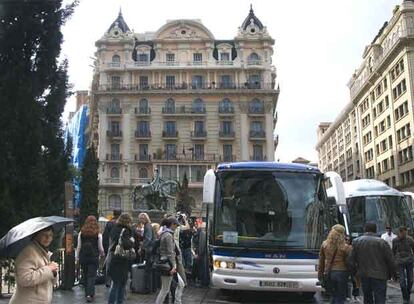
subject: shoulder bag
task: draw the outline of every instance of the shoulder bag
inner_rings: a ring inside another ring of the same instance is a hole
[[[114,256],[119,257],[125,259],[127,259],[131,261],[136,259],[136,253],[134,248],[132,247],[129,249],[125,249],[122,245],[122,238],[125,231],[125,228],[123,228],[120,235],[118,240],[118,244],[117,244],[114,252]]]

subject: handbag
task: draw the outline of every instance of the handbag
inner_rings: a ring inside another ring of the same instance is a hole
[[[122,246],[122,239],[125,229],[126,228],[123,228],[119,237],[118,242],[118,243],[115,248],[114,255],[114,256],[119,257],[125,259],[129,259],[127,260],[131,261],[136,259],[136,253],[134,248],[126,249]]]
[[[332,291],[332,287],[333,285],[332,281],[331,276],[332,265],[337,253],[338,249],[336,249],[332,257],[331,261],[327,270],[323,275],[321,286],[328,292]]]
[[[167,259],[157,259],[157,260],[153,262],[152,267],[154,270],[159,271],[161,275],[170,275],[170,272],[172,268],[172,266],[169,260]]]

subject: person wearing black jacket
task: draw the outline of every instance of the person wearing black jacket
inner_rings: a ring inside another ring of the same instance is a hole
[[[385,304],[386,300],[387,280],[393,277],[396,269],[392,251],[388,243],[376,235],[377,232],[376,223],[367,223],[365,226],[365,233],[364,235],[353,240],[353,247],[347,261],[348,267],[353,272],[357,271],[361,281],[364,298],[364,303],[369,304]]]
[[[113,219],[110,221],[106,223],[103,234],[102,235],[102,242],[105,255],[108,255],[108,250],[110,241],[111,231],[112,229],[115,225],[117,220],[121,214],[121,210],[119,210],[115,209],[114,211],[113,209]],[[109,288],[111,284],[111,280],[108,271],[108,267],[106,266],[106,262],[104,266],[105,268],[105,285]]]
[[[152,258],[152,250],[156,238],[153,231],[150,219],[147,213],[139,213],[138,218],[139,222],[143,225],[144,229],[143,234],[143,245],[145,266],[144,274],[145,286],[145,293],[149,293],[153,292],[154,285],[153,282]]]
[[[395,259],[398,266],[399,272],[399,277],[400,285],[404,303],[409,303],[410,299],[411,291],[413,283],[413,270],[414,254],[413,256],[414,248],[414,239],[407,235],[407,227],[400,227],[399,232],[397,237],[392,240],[392,247]]]
[[[134,247],[134,240],[131,227],[132,219],[130,215],[124,212],[118,219],[116,225],[112,228],[108,256],[109,260],[108,265],[108,271],[112,281],[111,289],[109,295],[108,304],[123,304],[124,302],[126,284],[127,282],[130,264],[128,259],[116,256],[114,254],[118,242],[121,241],[121,245],[126,251]]]

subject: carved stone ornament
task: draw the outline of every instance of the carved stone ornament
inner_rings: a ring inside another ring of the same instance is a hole
[[[196,30],[186,25],[183,24],[175,28],[170,32],[169,32],[165,38],[166,39],[199,39],[204,38],[198,34]]]

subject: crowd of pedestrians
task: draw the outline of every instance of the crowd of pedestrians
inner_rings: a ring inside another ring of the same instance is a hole
[[[375,223],[365,223],[365,234],[353,240],[351,245],[347,240],[344,227],[340,225],[333,226],[327,238],[323,243],[320,250],[319,270],[318,276],[323,286],[331,295],[331,304],[344,304],[348,295],[348,284],[352,281],[353,289],[358,291],[352,295],[358,294],[359,287],[362,288],[364,304],[386,304],[387,280],[399,280],[403,299],[403,303],[410,303],[410,298],[413,281],[414,241],[407,233],[407,227],[400,227],[396,236],[392,231],[392,227],[386,226],[386,232],[381,237],[377,237],[377,227]]]
[[[88,216],[77,237],[76,262],[81,270],[86,302],[94,302],[96,275],[101,264],[105,275],[105,284],[109,289],[108,304],[121,304],[125,302],[129,281],[131,288],[136,285],[134,280],[140,280],[143,288],[137,292],[145,294],[158,292],[156,304],[170,303],[180,304],[184,287],[189,283],[199,286],[209,286],[208,264],[206,253],[206,237],[205,226],[201,218],[190,220],[186,214],[165,214],[160,223],[153,223],[147,213],[139,214],[135,226],[131,216],[118,210],[113,210],[113,220],[106,223],[104,231],[100,233],[99,224],[94,216]],[[143,270],[141,272],[130,271],[134,268]]]

